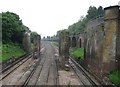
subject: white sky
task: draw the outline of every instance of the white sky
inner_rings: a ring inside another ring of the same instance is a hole
[[[0,0],[0,12],[4,12],[8,11],[13,12],[19,15],[22,20],[23,24],[29,27],[31,31],[36,31],[37,33],[42,35],[42,37],[45,36],[51,36],[55,34],[56,34],[57,31],[63,29],[67,29],[69,25],[71,25],[79,20],[81,16],[85,16],[90,5],[95,6],[97,7],[101,5],[101,6],[106,7],[116,5],[118,4],[119,0]]]

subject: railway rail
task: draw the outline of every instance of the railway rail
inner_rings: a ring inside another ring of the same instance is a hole
[[[0,81],[6,77],[15,70],[28,60],[28,59],[32,57],[32,52],[31,54],[27,54],[23,56],[19,59],[18,59],[15,61],[11,63],[13,64],[9,65],[3,69],[2,70],[2,74],[0,78]]]
[[[44,64],[45,59],[38,58],[37,61],[27,70],[27,72],[23,75],[23,77],[21,77],[21,79],[17,83],[18,85],[21,85],[22,87],[27,87],[28,85],[36,85],[36,82],[37,82],[39,76],[43,66],[43,64],[40,62],[43,61]],[[41,49],[41,52],[43,52],[41,53],[41,56],[43,56],[42,53],[44,53],[45,52],[45,49],[44,50],[43,49]],[[27,75],[26,73],[29,72]],[[33,81],[31,82],[31,80]],[[38,71],[39,71],[39,74]],[[41,65],[41,66],[40,65]],[[41,67],[41,68],[40,67]],[[26,74],[26,75],[25,74]],[[35,78],[36,77],[36,78]]]
[[[13,66],[21,61],[25,58],[32,54],[33,53],[27,53],[29,54],[25,54],[18,58],[10,59],[7,61],[2,63],[2,69],[1,73],[3,73]]]
[[[91,75],[79,64],[73,59],[74,58],[68,57],[70,58],[69,62],[71,67],[72,67],[74,71],[77,75],[79,79],[85,87],[87,85],[93,85],[91,86],[97,87],[98,85],[102,87],[100,83]]]
[[[27,77],[22,83],[22,87],[26,87],[30,85],[51,85],[49,84],[53,85],[53,84],[57,85],[58,83],[58,75],[57,70],[58,68],[56,64],[57,60],[53,60],[55,59],[51,57],[53,56],[54,58],[54,55],[50,56],[48,55],[51,54],[51,52],[47,50],[47,48],[45,47],[43,54],[42,56],[41,54],[41,57],[39,61],[34,65],[34,68],[32,68],[30,73]],[[45,45],[54,51],[52,53],[53,55],[55,51],[54,45],[53,47],[51,44],[47,45],[49,44]]]
[[[40,58],[36,63],[36,64],[31,67],[31,71],[26,80],[23,82],[22,87],[27,87],[28,84],[30,80],[35,72],[35,71],[37,68],[39,64],[40,60]]]

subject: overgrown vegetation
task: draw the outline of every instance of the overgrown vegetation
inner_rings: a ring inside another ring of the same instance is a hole
[[[120,70],[112,70],[114,71],[110,71],[109,76],[108,76],[111,81],[115,84],[119,86],[120,86]]]
[[[103,7],[101,6],[100,5],[97,9],[95,6],[90,6],[87,12],[88,14],[86,16],[88,20],[91,20],[96,18],[97,17],[101,16],[102,17],[104,13]]]
[[[0,20],[2,20],[2,47],[0,47],[0,48],[2,51],[1,55],[0,56],[0,61],[5,61],[10,58],[14,57],[18,57],[24,54],[25,52],[23,50],[22,43],[23,39],[23,35],[27,30],[27,32],[31,32],[28,27],[23,24],[21,19],[20,19],[19,15],[15,14],[17,13],[10,12],[6,11],[8,12],[4,12],[0,13],[2,16],[1,18],[0,16]]]
[[[69,50],[70,56],[72,56],[79,59],[84,60],[84,48],[70,48]]]
[[[81,18],[77,20],[79,21],[75,23],[74,23],[67,28],[69,29],[65,29],[57,31],[57,35],[55,36],[59,36],[59,33],[64,30],[69,31],[70,36],[71,35],[75,34],[79,34],[84,33],[85,27],[86,29],[86,23],[87,25],[88,21],[92,20],[100,16],[102,17],[104,13],[103,7],[101,6],[100,5],[97,9],[95,6],[90,6],[87,12],[87,14],[84,18],[84,16],[79,17]]]
[[[2,51],[2,57],[0,57],[0,61],[5,61],[10,58],[13,57],[18,57],[24,54],[25,52],[23,50],[22,44],[23,38],[23,34],[26,32],[31,32],[31,42],[33,43],[34,41],[33,39],[35,38],[37,34],[36,32],[32,32],[30,31],[28,27],[23,24],[21,19],[20,19],[19,15],[15,14],[17,13],[9,12],[4,12],[0,13],[1,16],[2,14],[2,17],[0,17],[0,20],[2,20],[2,41],[3,45],[2,43],[2,48],[0,48]],[[33,45],[32,46],[33,48]]]
[[[25,26],[23,25],[22,21],[19,16],[19,15],[16,14],[11,12],[3,12],[2,15],[2,42],[5,43],[11,42],[16,43],[17,42],[18,43],[22,43],[23,33],[24,32],[26,31],[24,30],[30,30]]]
[[[25,54],[24,50],[22,49],[18,43],[6,43],[8,44],[3,44],[2,47],[2,58],[0,58],[0,61],[5,61],[11,58],[17,58]]]

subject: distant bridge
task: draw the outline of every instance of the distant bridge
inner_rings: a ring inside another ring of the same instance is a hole
[[[59,41],[59,37],[56,37],[52,38],[47,38],[41,40],[45,41]]]

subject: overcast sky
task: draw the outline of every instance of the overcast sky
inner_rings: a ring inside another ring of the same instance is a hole
[[[37,33],[42,35],[42,37],[45,36],[51,36],[55,34],[56,34],[57,31],[63,29],[67,29],[69,25],[71,25],[79,20],[81,16],[85,16],[87,13],[87,9],[88,11],[89,6],[97,6],[95,7],[101,6],[106,7],[116,5],[118,4],[119,0],[0,0],[0,12],[4,12],[8,11],[13,12],[19,15],[22,20],[23,24],[29,27],[31,31],[36,31]]]

